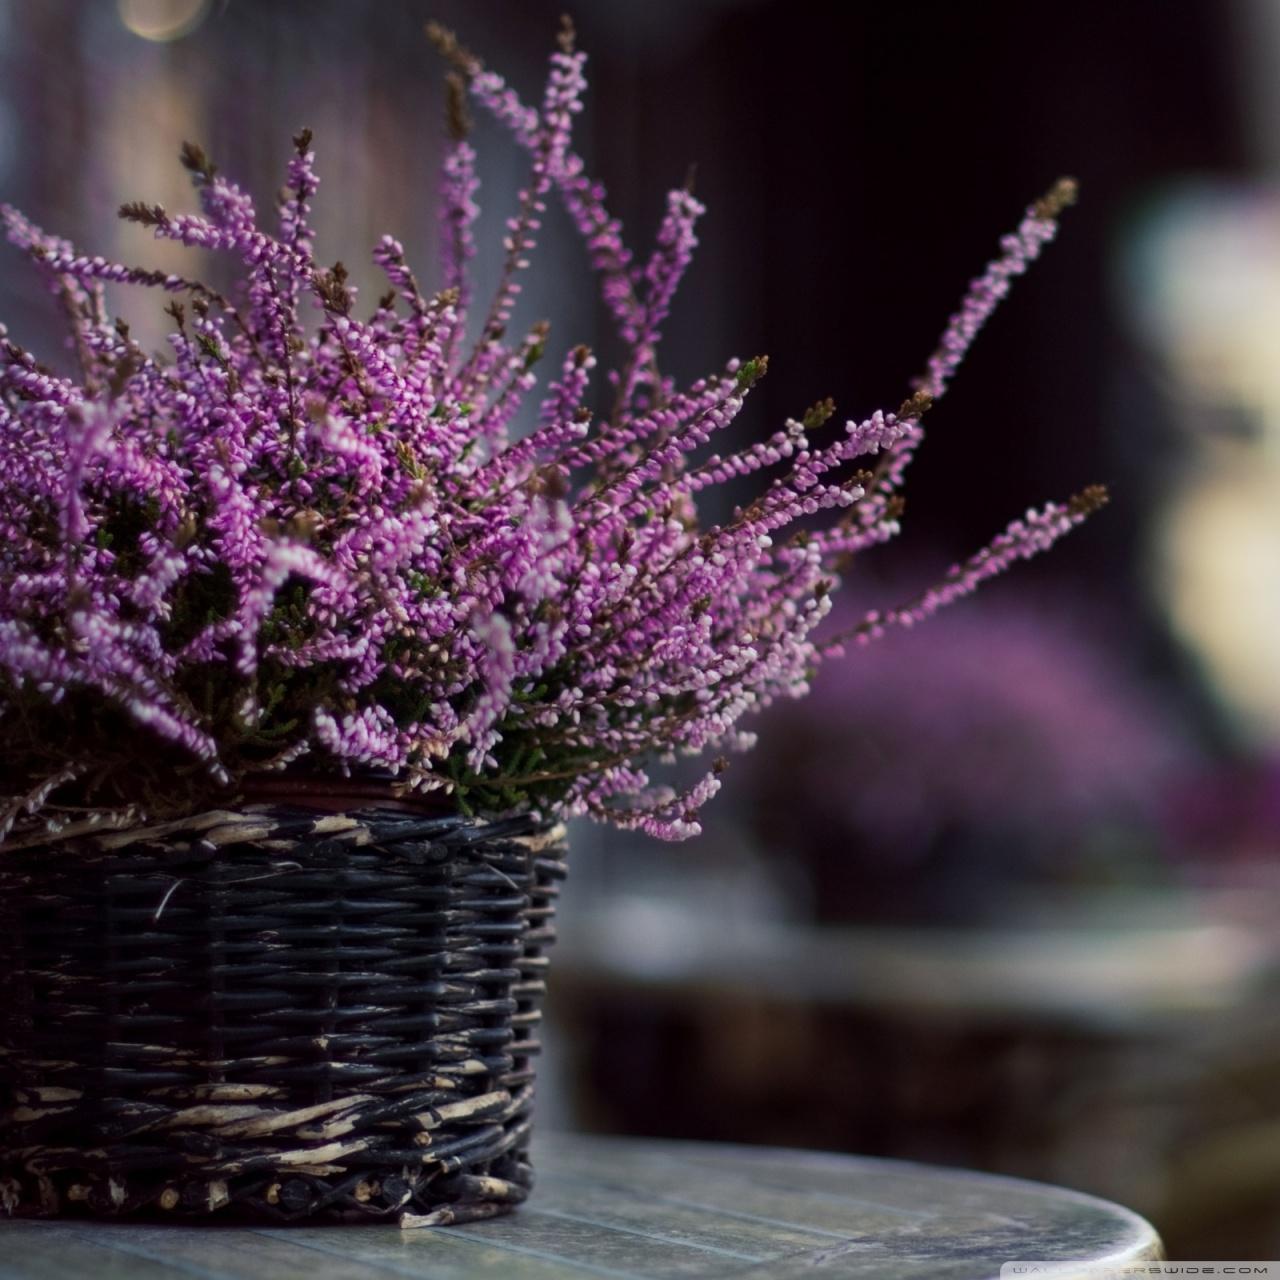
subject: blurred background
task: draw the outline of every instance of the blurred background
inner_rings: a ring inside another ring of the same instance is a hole
[[[1029,505],[1105,481],[1114,503],[1060,549],[934,621],[822,672],[814,698],[763,716],[759,751],[736,763],[698,841],[672,848],[585,827],[576,832],[547,1039],[543,1122],[557,1127],[812,1147],[951,1163],[1056,1181],[1119,1199],[1155,1220],[1173,1257],[1276,1257],[1280,1244],[1280,444],[1280,0],[1079,0],[1069,7],[943,0],[580,0],[573,10],[593,87],[578,143],[638,248],[650,244],[665,194],[696,161],[702,245],[667,330],[664,368],[686,379],[764,351],[771,370],[739,425],[745,439],[829,393],[848,416],[899,403],[963,290],[1027,203],[1065,172],[1082,183],[1059,239],[977,343],[914,466],[902,539],[852,569],[843,608],[853,612],[913,595]],[[0,196],[89,252],[199,275],[189,255],[113,218],[125,198],[192,206],[176,151],[192,137],[266,203],[281,179],[293,130],[309,124],[319,153],[318,248],[376,297],[368,249],[394,231],[427,276],[435,259],[433,193],[443,137],[441,72],[421,33],[427,17],[442,19],[532,98],[553,42],[561,0],[0,0]],[[523,300],[524,318],[550,317],[560,346],[606,341],[593,283],[566,219],[552,212]],[[55,364],[64,358],[57,319],[35,277],[13,252],[0,261],[0,312],[15,338]],[[481,297],[524,164],[500,130],[481,119]],[[149,296],[115,299],[144,342],[159,343],[166,323]]]

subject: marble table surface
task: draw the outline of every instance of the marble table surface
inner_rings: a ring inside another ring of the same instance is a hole
[[[1006,1260],[1138,1261],[1163,1257],[1153,1227],[1126,1209],[1095,1198],[1044,1185],[922,1165],[767,1148],[553,1135],[535,1144],[538,1185],[531,1202],[511,1217],[457,1227],[408,1231],[381,1225],[298,1227],[97,1223],[85,1220],[0,1222],[0,1280],[47,1280],[91,1276],[98,1280],[335,1280],[397,1276],[430,1280],[571,1280],[581,1277],[658,1280],[669,1277],[872,1278],[886,1280],[994,1280]]]

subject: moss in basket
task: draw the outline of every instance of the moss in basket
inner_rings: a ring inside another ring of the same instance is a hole
[[[912,394],[898,409],[836,426],[828,400],[737,453],[713,447],[768,367],[765,358],[735,361],[680,389],[658,366],[660,332],[695,246],[702,206],[687,186],[669,192],[652,255],[636,259],[571,144],[571,121],[582,105],[584,59],[566,22],[539,106],[529,107],[445,29],[428,29],[451,68],[440,207],[442,259],[426,290],[390,235],[372,251],[391,287],[371,310],[361,306],[343,265],[318,262],[308,215],[318,184],[309,130],[297,134],[278,210],[267,220],[198,146],[182,147],[201,213],[130,202],[119,213],[164,239],[232,256],[243,278],[229,298],[196,280],[88,257],[4,207],[8,240],[30,256],[67,316],[80,371],[63,378],[0,334],[0,835],[54,830],[88,810],[122,823],[227,801],[252,774],[302,767],[314,773],[377,770],[404,793],[442,792],[465,811],[585,814],[673,839],[696,833],[698,809],[719,788],[720,754],[751,745],[741,722],[773,700],[803,695],[819,662],[929,614],[1015,561],[1046,548],[1105,499],[1099,488],[1017,519],[987,547],[902,608],[862,619],[848,635],[821,635],[832,592],[855,556],[897,533],[903,475],[922,438],[922,420],[1008,287],[1049,241],[1076,188],[1065,180],[1032,206],[966,295]],[[577,227],[626,354],[602,379],[587,348],[572,345],[540,381],[550,341],[546,324],[512,328],[519,287],[548,201],[556,196]],[[477,183],[464,97],[497,116],[530,158],[530,173],[503,241],[500,281],[468,343]],[[146,354],[104,307],[103,284],[114,280],[166,293],[172,326],[165,355]],[[699,494],[747,475],[759,479],[759,497],[718,525],[699,520]],[[717,765],[682,795],[651,781],[650,769],[676,752],[714,756]],[[537,426],[518,436],[512,420],[532,397]]]

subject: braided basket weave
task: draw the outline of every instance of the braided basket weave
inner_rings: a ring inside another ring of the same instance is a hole
[[[0,855],[0,1203],[9,1213],[200,1214],[237,1210],[272,1220],[398,1218],[402,1225],[440,1225],[504,1213],[526,1197],[536,1035],[555,897],[564,872],[564,831],[523,816],[488,824],[370,807],[339,815],[271,804],[146,829],[90,835]]]

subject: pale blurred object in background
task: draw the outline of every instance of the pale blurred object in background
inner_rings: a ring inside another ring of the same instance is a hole
[[[149,41],[165,42],[181,38],[193,32],[208,15],[212,7],[212,0],[117,0],[121,22],[132,33]]]
[[[1164,601],[1177,634],[1202,660],[1211,685],[1226,702],[1244,739],[1264,748],[1280,745],[1280,189],[1204,181],[1191,183],[1153,199],[1145,215],[1130,229],[1118,293],[1140,338],[1160,370],[1169,412],[1181,435],[1184,460],[1161,503],[1149,514],[1154,590]]]

